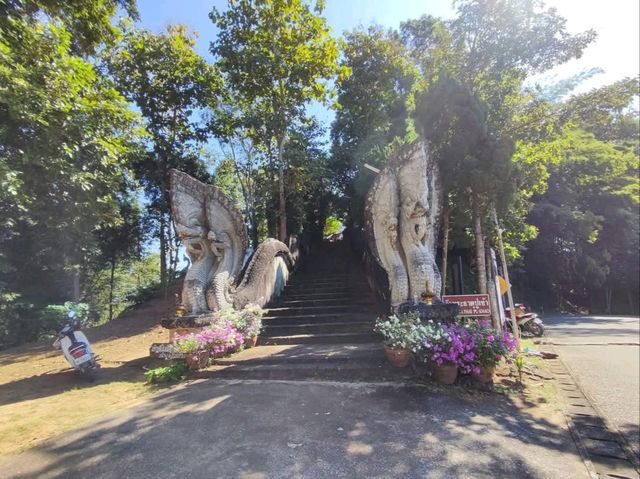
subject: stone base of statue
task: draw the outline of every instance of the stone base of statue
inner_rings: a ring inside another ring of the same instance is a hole
[[[403,314],[411,312],[417,313],[422,321],[432,321],[447,324],[453,323],[459,311],[459,305],[455,303],[444,303],[436,300],[431,304],[422,301],[416,302],[410,301],[399,304],[396,308],[395,312],[398,314]]]

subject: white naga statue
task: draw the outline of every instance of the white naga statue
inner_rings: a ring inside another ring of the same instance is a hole
[[[392,306],[429,294],[439,298],[441,291],[441,276],[435,261],[437,233],[442,193],[438,181],[438,171],[435,163],[429,156],[425,145],[422,141],[417,141],[392,155],[384,169],[379,173],[369,191],[365,209],[365,228],[370,247],[380,264],[388,274]]]
[[[250,303],[262,306],[282,291],[295,261],[286,245],[274,239],[267,239],[257,247],[247,265],[243,268],[248,248],[247,229],[241,214],[229,198],[212,185],[207,185],[177,170],[170,170],[172,212],[177,232],[184,244],[191,263],[184,280],[182,302],[187,314],[200,315],[232,306],[238,309]]]

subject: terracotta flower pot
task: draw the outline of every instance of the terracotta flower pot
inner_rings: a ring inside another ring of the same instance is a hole
[[[247,338],[245,338],[244,346],[247,348],[251,348],[256,346],[257,341],[258,337],[259,336],[255,335]]]
[[[489,367],[480,367],[480,372],[472,371],[472,375],[474,379],[481,383],[489,383],[493,382],[494,368],[493,366]]]
[[[433,377],[437,383],[449,385],[454,383],[457,377],[458,373],[458,367],[454,364],[448,364],[446,363],[441,365],[433,365],[432,372],[433,370]]]
[[[384,346],[384,352],[386,357],[393,366],[401,368],[405,367],[409,364],[411,357],[411,351],[404,349],[394,349]]]
[[[190,353],[185,356],[185,359],[189,369],[194,370],[202,369],[208,365],[209,355],[209,350],[204,350],[193,353]]]

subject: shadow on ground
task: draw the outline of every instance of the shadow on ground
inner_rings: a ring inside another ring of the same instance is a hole
[[[122,363],[116,367],[104,367],[94,372],[95,382],[90,382],[78,372],[69,368],[16,380],[5,384],[0,384],[0,406],[25,401],[54,396],[73,389],[88,389],[96,386],[114,381],[123,382],[135,382],[139,383],[144,381],[143,367],[153,367],[153,365],[159,364],[159,360],[154,360],[150,358],[141,358]]]
[[[224,381],[204,380],[168,391],[137,407],[104,419],[90,426],[48,441],[0,466],[0,476],[18,478],[227,477],[470,477],[586,477],[586,471],[567,432],[553,421],[534,413],[535,408],[518,408],[510,399],[495,395],[474,396],[415,386],[393,386],[349,383],[273,381]]]

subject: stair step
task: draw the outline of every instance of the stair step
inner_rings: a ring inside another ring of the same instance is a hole
[[[342,304],[330,305],[309,305],[307,304],[295,306],[282,306],[278,305],[265,311],[265,315],[269,317],[298,316],[301,316],[313,314],[342,314],[346,315],[359,312],[366,310],[366,307],[372,305],[365,303],[360,305],[343,302]]]
[[[368,282],[360,279],[350,278],[344,278],[340,280],[325,280],[301,279],[297,279],[294,277],[287,285],[288,287],[303,286],[313,287],[332,286],[334,285],[339,286],[346,286],[350,285],[363,286],[363,287],[368,286]]]
[[[345,304],[364,307],[374,305],[373,302],[366,299],[359,299],[353,300],[346,296],[343,298],[326,298],[316,299],[312,298],[292,300],[286,300],[278,302],[277,301],[276,308],[285,307],[295,307],[300,306],[309,307],[313,306],[324,307],[337,306]]]
[[[341,294],[339,293],[370,295],[370,291],[368,287],[340,286],[330,285],[332,286],[310,287],[309,286],[299,287],[287,286],[282,294],[289,294],[312,293],[317,294],[321,293],[328,294],[326,293]]]
[[[324,313],[319,313],[315,314],[311,314],[292,316],[268,316],[263,318],[265,327],[269,327],[272,325],[285,325],[308,324],[335,323],[366,322],[374,323],[376,316],[374,313],[357,313],[346,314]]]
[[[250,365],[260,365],[275,364],[282,365],[290,363],[294,364],[322,362],[341,362],[357,360],[377,361],[384,356],[381,341],[374,342],[351,344],[324,344],[276,345],[258,346],[241,352],[230,357],[215,359],[216,364],[225,365]]]
[[[347,314],[328,312],[313,312],[305,314],[289,315],[272,315],[268,314],[262,317],[266,325],[271,324],[271,321],[277,320],[289,322],[310,322],[328,320],[327,318],[332,318],[332,321],[337,322],[348,320],[369,320],[374,321],[377,317],[374,312],[363,311],[359,312],[352,312]]]
[[[296,293],[284,292],[278,299],[278,301],[301,300],[333,299],[336,300],[345,300],[362,299],[367,297],[363,295],[352,295],[348,293],[344,292],[336,293],[315,293],[311,292],[303,293]]]
[[[298,344],[308,344],[313,343],[318,344],[325,343],[366,343],[380,340],[380,337],[372,331],[369,333],[337,333],[315,334],[306,334],[283,336],[270,336],[266,337],[260,336],[258,342],[262,345],[275,345]]]
[[[289,335],[294,336],[305,334],[342,333],[352,333],[367,334],[373,331],[374,322],[369,320],[367,321],[353,321],[333,322],[311,323],[298,323],[269,325],[265,328],[264,335],[267,337],[280,337]]]

